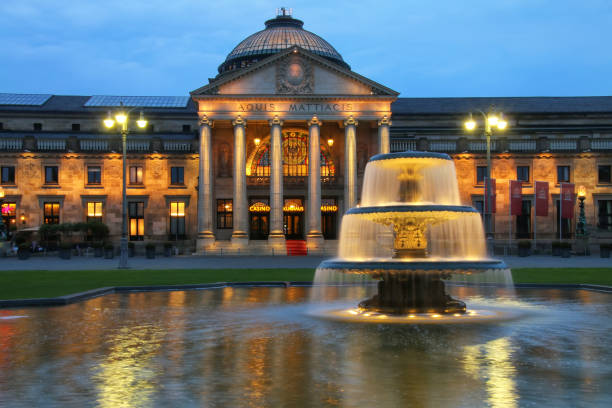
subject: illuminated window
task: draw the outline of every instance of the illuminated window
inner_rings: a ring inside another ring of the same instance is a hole
[[[87,171],[87,183],[90,184],[101,184],[101,167],[99,166],[88,166]]]
[[[102,222],[102,207],[103,203],[101,202],[93,202],[93,201],[87,203],[87,222],[94,221]]]
[[[0,222],[4,223],[5,231],[11,232],[16,226],[16,203],[12,202],[4,202],[0,207],[0,216],[1,214]]]
[[[60,224],[60,204],[55,202],[56,203],[50,202],[44,202],[44,224]]]
[[[530,175],[529,166],[517,166],[517,180],[527,183],[530,181]]]
[[[176,240],[185,238],[185,203],[181,201],[174,201],[170,203],[170,239],[176,239]]]
[[[129,178],[130,184],[137,185],[143,184],[143,167],[141,166],[130,166],[129,171]]]
[[[217,228],[222,229],[229,229],[233,228],[233,200],[229,199],[218,199],[217,202]]]
[[[15,182],[15,167],[13,166],[3,166],[0,168],[1,178],[1,183],[4,184],[14,184]]]
[[[174,185],[183,185],[184,183],[184,167],[171,167],[171,184]]]
[[[567,183],[565,182],[570,182],[570,166],[557,166],[557,184],[562,182]]]
[[[128,202],[128,210],[129,238],[131,241],[144,239],[144,202]]]
[[[59,171],[58,166],[45,166],[45,184],[57,184],[59,179]]]

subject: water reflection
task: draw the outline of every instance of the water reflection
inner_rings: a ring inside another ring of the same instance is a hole
[[[389,407],[406,406],[472,406],[513,407],[524,405],[570,406],[581,401],[594,405],[610,406],[611,351],[606,347],[608,335],[612,331],[610,295],[581,291],[548,291],[519,290],[514,306],[524,302],[541,312],[527,319],[495,325],[477,326],[427,326],[355,325],[316,319],[307,314],[311,288],[285,288],[229,288],[199,291],[136,293],[106,296],[70,306],[1,311],[0,328],[0,407],[61,406],[65,405],[114,407],[125,406],[293,406]],[[352,306],[371,289],[360,287],[330,287],[322,293],[324,299]],[[506,291],[489,287],[486,291],[457,287],[465,300],[492,303],[507,295]],[[562,390],[542,395],[542,382],[562,385]]]

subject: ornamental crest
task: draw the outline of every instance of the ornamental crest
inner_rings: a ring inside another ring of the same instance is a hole
[[[312,65],[307,62],[295,54],[290,57],[279,62],[276,72],[276,92],[282,94],[306,94],[313,93],[314,85],[314,78]]]

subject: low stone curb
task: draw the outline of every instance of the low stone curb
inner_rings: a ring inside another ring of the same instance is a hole
[[[0,308],[32,307],[43,306],[59,306],[66,305],[113,293],[157,291],[191,290],[212,289],[227,287],[285,287],[296,286],[300,287],[309,286],[314,286],[314,282],[302,281],[256,281],[252,282],[222,282],[202,284],[164,285],[126,286],[105,287],[53,298],[40,298],[22,299],[0,300]],[[568,289],[582,289],[596,291],[606,293],[612,293],[612,286],[585,284],[552,284],[521,283],[513,285],[514,287],[523,288],[545,288]],[[485,284],[481,286],[500,286],[496,284]]]

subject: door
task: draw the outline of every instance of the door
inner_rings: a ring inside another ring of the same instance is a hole
[[[265,240],[268,238],[269,230],[269,213],[250,213],[250,240]]]
[[[284,229],[285,235],[287,239],[303,239],[303,213],[289,212],[290,213],[285,212],[284,215]]]

